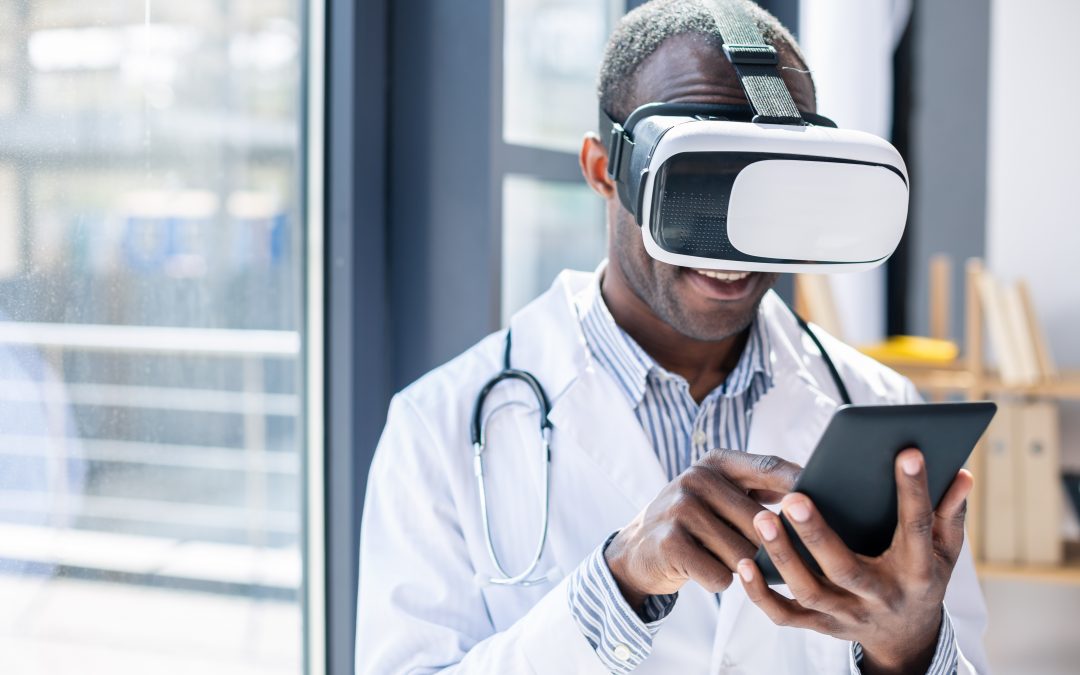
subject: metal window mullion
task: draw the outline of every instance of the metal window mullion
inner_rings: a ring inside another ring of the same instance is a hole
[[[507,174],[530,176],[545,181],[581,183],[583,179],[577,155],[571,152],[507,143],[500,143],[496,168],[499,181]]]
[[[325,675],[327,671],[326,590],[325,470],[324,323],[324,269],[323,248],[325,225],[324,196],[325,126],[325,48],[326,6],[324,0],[309,0],[305,20],[305,47],[306,69],[303,88],[304,102],[303,136],[305,144],[303,201],[304,205],[304,330],[302,344],[304,414],[302,424],[304,444],[302,467],[302,568],[303,664],[306,675]]]

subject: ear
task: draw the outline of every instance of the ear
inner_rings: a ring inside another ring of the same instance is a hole
[[[584,137],[579,159],[582,172],[587,183],[596,193],[606,199],[610,199],[616,195],[616,189],[615,184],[607,174],[608,154],[606,148],[595,133],[589,132]]]

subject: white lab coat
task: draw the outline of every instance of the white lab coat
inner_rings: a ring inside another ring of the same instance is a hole
[[[357,673],[378,675],[437,672],[566,674],[607,672],[579,630],[568,608],[566,578],[613,531],[627,524],[668,481],[627,400],[607,372],[591,359],[573,305],[573,296],[594,292],[594,274],[564,271],[551,289],[512,318],[514,367],[531,371],[545,387],[552,403],[551,521],[540,570],[549,574],[549,581],[536,587],[499,587],[485,582],[494,572],[485,548],[469,436],[470,413],[479,388],[501,368],[504,333],[491,335],[457,358],[425,376],[395,397],[370,473],[362,529],[357,636]],[[634,672],[642,675],[712,673],[848,673],[849,643],[806,630],[776,627],[745,595],[737,581],[724,593],[718,609],[716,597],[692,582],[683,587],[674,610],[656,636],[651,656]],[[775,385],[754,407],[748,449],[804,464],[839,402],[824,362],[776,295],[764,297],[761,317],[769,324]],[[520,401],[493,416],[488,437],[487,477],[496,547],[511,574],[529,562],[538,532],[541,488],[537,406],[525,386],[514,383],[495,388],[486,407],[491,410],[503,402]],[[985,672],[984,632],[985,612],[971,557],[965,547],[945,597],[961,649],[960,672]],[[918,398],[909,381],[828,336],[821,336],[856,403],[900,403]]]

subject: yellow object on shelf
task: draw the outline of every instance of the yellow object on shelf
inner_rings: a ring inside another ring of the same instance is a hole
[[[951,341],[926,337],[901,335],[891,337],[881,343],[860,347],[861,352],[879,361],[890,363],[903,363],[933,365],[940,365],[952,363],[957,359],[959,352],[957,344]]]

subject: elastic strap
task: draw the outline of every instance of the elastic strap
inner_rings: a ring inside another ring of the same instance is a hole
[[[715,21],[724,43],[722,48],[733,65],[748,99],[755,112],[754,122],[774,124],[804,124],[803,120],[780,73],[778,66],[779,61],[776,49],[767,43],[746,6],[741,0],[715,0],[709,4]]]

